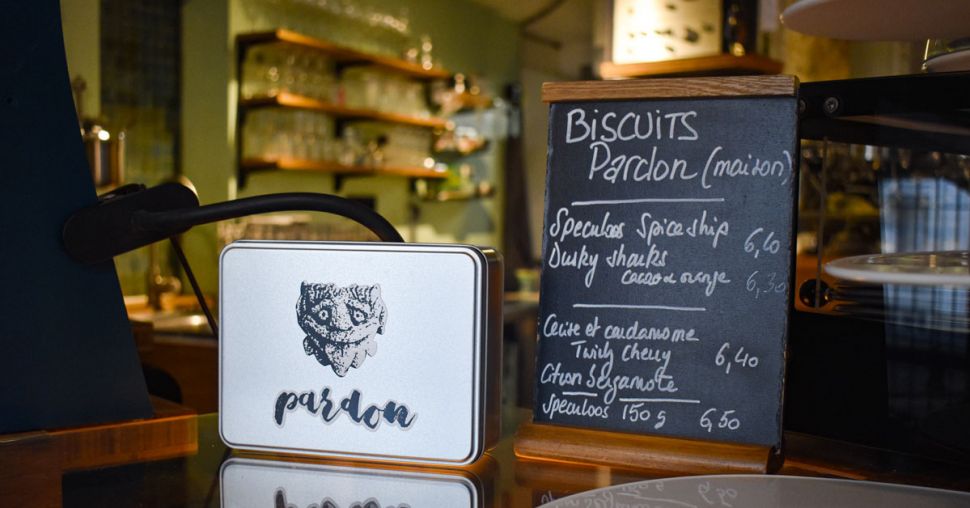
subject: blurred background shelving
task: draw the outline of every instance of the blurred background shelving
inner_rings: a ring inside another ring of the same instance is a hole
[[[246,109],[272,106],[317,111],[328,113],[339,119],[358,119],[371,120],[423,127],[443,129],[448,126],[447,120],[442,118],[414,116],[368,109],[362,109],[346,107],[307,97],[286,92],[281,92],[272,96],[243,99],[239,102],[240,107]]]
[[[452,75],[447,70],[433,67],[427,68],[417,63],[381,55],[371,54],[340,45],[324,40],[304,35],[285,29],[280,28],[273,30],[247,33],[237,36],[237,45],[242,48],[257,44],[282,43],[325,53],[341,64],[372,64],[419,79],[449,79]]]
[[[803,102],[797,274],[796,315],[802,320],[792,341],[792,412],[785,424],[864,441],[886,438],[873,430],[873,413],[916,425],[967,393],[966,342],[943,328],[966,322],[966,301],[954,293],[861,287],[834,280],[820,271],[825,262],[848,255],[902,249],[959,247],[966,224],[970,150],[966,75],[943,75],[877,83],[846,82],[853,78],[921,73],[925,42],[860,42],[811,36],[783,29],[777,15],[794,0],[186,0],[178,3],[143,0],[65,0],[61,2],[70,78],[83,77],[87,89],[75,99],[91,127],[85,139],[99,139],[125,154],[124,180],[152,185],[178,176],[191,180],[204,204],[272,192],[305,191],[339,194],[377,210],[412,242],[452,242],[496,246],[505,256],[510,300],[517,302],[514,328],[506,329],[516,386],[507,391],[529,405],[535,308],[545,184],[548,109],[539,96],[542,82],[650,77],[787,73],[800,78]],[[214,296],[218,288],[218,256],[223,245],[240,238],[367,241],[374,236],[350,223],[313,214],[284,214],[194,228],[181,239],[204,291]],[[122,287],[131,300],[151,302],[136,315],[158,322],[168,334],[202,323],[167,247],[159,246],[116,258]],[[216,345],[200,341],[204,327],[188,339],[167,337],[143,355],[158,362],[195,361],[172,368],[185,378],[183,396],[202,410],[212,410],[214,379],[200,380],[216,361]],[[827,373],[864,371],[855,384],[815,378],[820,363]],[[820,409],[836,407],[860,428],[842,429]],[[825,396],[813,401],[798,393],[799,384]],[[904,329],[898,321],[916,322],[922,315],[924,327]],[[905,428],[924,439],[925,428]],[[936,341],[938,352],[923,351]]]

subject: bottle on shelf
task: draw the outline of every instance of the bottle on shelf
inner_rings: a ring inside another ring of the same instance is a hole
[[[723,31],[722,52],[738,57],[755,53],[757,40],[758,0],[724,0],[723,7]]]

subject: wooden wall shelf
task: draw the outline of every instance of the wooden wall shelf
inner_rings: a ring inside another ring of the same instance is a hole
[[[446,118],[409,115],[363,108],[354,108],[289,92],[282,92],[275,95],[245,99],[240,96],[237,102],[237,153],[238,187],[245,187],[248,173],[273,170],[315,172],[335,175],[335,186],[339,190],[345,178],[355,176],[392,176],[415,179],[445,179],[449,174],[420,166],[383,166],[347,165],[324,161],[289,158],[243,158],[241,141],[242,122],[247,110],[259,108],[285,108],[315,111],[329,114],[340,120],[366,120],[440,130],[450,129],[453,124]],[[241,69],[248,48],[261,44],[281,44],[316,51],[330,56],[338,67],[353,65],[370,65],[414,79],[426,81],[452,78],[450,71],[438,68],[425,69],[418,64],[401,59],[367,53],[331,42],[284,29],[271,30],[239,34],[236,38],[236,48],[240,71],[236,78],[242,82]]]
[[[447,128],[449,124],[448,120],[435,117],[421,117],[366,109],[350,108],[287,92],[282,92],[273,96],[242,99],[238,105],[242,108],[273,107],[280,107],[311,110],[327,113],[342,119],[373,120],[428,128],[443,129]]]
[[[332,43],[328,41],[307,36],[284,29],[240,34],[237,38],[237,43],[240,47],[257,44],[268,43],[283,43],[320,51],[329,55],[336,61],[343,64],[371,64],[415,78],[427,80],[442,79],[447,79],[451,78],[451,73],[443,69],[436,68],[426,69],[417,64],[400,59],[378,55],[373,55]]]
[[[418,197],[418,201],[425,203],[465,202],[486,198],[493,197],[495,193],[493,188],[485,192],[476,190],[470,191],[443,191]]]
[[[437,149],[433,150],[433,153],[439,155],[463,157],[484,151],[490,147],[490,140],[486,139],[483,142],[473,147],[461,149],[457,148]]]
[[[284,158],[276,159],[247,158],[241,161],[240,167],[245,172],[268,170],[303,171],[327,173],[346,176],[395,176],[411,178],[444,179],[448,176],[447,172],[438,171],[422,167],[398,166],[378,166],[346,165],[333,162]]]
[[[687,76],[715,76],[765,74],[777,74],[781,72],[783,63],[760,55],[736,56],[725,54],[711,56],[666,61],[622,64],[615,64],[611,62],[603,62],[600,66],[600,73],[602,77],[608,79],[654,77]]]

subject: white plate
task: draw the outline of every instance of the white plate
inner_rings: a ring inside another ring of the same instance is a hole
[[[875,284],[898,284],[928,286],[953,286],[970,287],[970,251],[947,251],[939,252],[884,254],[856,256],[839,259],[825,264],[825,270],[828,274],[842,279]]]
[[[924,62],[923,66],[926,71],[931,72],[942,72],[965,71],[970,70],[970,47],[949,53],[942,54],[932,57]]]
[[[860,481],[765,475],[712,475],[655,480],[615,486],[574,495],[543,505],[542,508],[588,507],[604,508],[633,507],[775,507],[788,508],[855,507],[904,508],[956,508],[970,506],[970,494],[954,491]]]
[[[962,0],[801,0],[787,7],[782,15],[782,22],[790,29],[807,34],[847,40],[890,40],[913,41],[932,38],[951,39],[970,35],[970,2]]]

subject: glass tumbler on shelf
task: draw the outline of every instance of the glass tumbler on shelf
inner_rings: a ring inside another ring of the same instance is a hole
[[[360,18],[360,30],[359,49],[368,53],[378,53],[380,48],[380,40],[381,31],[379,26],[381,13],[370,6],[366,6],[361,9]]]
[[[265,46],[255,46],[248,49],[243,65],[241,92],[243,98],[248,99],[261,96],[266,95],[266,83],[265,78],[268,62],[268,57]]]
[[[263,82],[262,87],[263,95],[270,96],[276,96],[281,90],[281,68],[283,56],[283,49],[277,45],[270,45],[264,46],[264,54],[266,59],[266,63],[264,67]]]
[[[375,98],[374,108],[383,111],[400,113],[400,93],[399,80],[393,77],[385,75],[380,75],[380,80],[377,87],[378,91]]]
[[[423,35],[420,39],[420,51],[419,58],[421,67],[427,70],[434,68],[433,55],[433,46],[431,38],[429,35]]]
[[[423,117],[428,117],[430,114],[425,98],[424,86],[420,83],[416,82],[407,82],[404,87],[404,95],[401,102],[406,105],[407,113],[414,116]]]
[[[402,53],[404,60],[412,64],[419,64],[420,43],[415,41],[409,41],[406,46]]]
[[[313,134],[316,150],[314,154],[315,159],[325,161],[332,161],[336,158],[334,154],[334,141],[333,137],[334,127],[334,120],[330,115],[320,114],[316,116],[316,120],[313,125]]]
[[[327,102],[333,102],[334,99],[332,90],[334,81],[331,61],[319,54],[308,52],[308,88],[305,94],[315,99]]]
[[[312,62],[313,57],[310,51],[300,50],[296,52],[295,70],[294,68],[295,79],[293,92],[300,95],[310,97],[313,91],[311,83]]]
[[[382,89],[385,81],[384,77],[381,73],[368,69],[362,75],[363,84],[364,90],[363,107],[370,109],[380,109],[383,99],[384,94]]]
[[[288,111],[279,111],[270,109],[266,111],[270,119],[266,124],[271,126],[269,146],[267,150],[267,156],[274,159],[291,158],[293,153],[291,140],[292,134],[292,123]]]
[[[247,114],[243,129],[243,154],[244,158],[268,158],[275,149],[272,145],[273,134],[273,112],[269,110],[255,110]]]
[[[341,152],[339,156],[339,162],[344,165],[351,166],[357,164],[364,152],[364,149],[359,132],[355,127],[351,126],[344,129],[344,138],[341,145]]]
[[[309,145],[308,141],[311,130],[312,112],[303,111],[288,112],[292,122],[290,131],[291,152],[291,156],[296,159],[305,160],[309,159]]]
[[[313,161],[324,162],[328,161],[327,150],[328,142],[326,138],[316,133],[312,133],[308,136],[309,148],[309,154],[308,158]]]
[[[262,141],[260,138],[258,130],[258,123],[253,119],[257,112],[250,113],[247,117],[242,129],[242,153],[244,159],[255,158],[261,157],[263,153]]]
[[[343,91],[342,101],[339,103],[348,107],[364,107],[365,99],[363,91],[364,81],[361,73],[363,69],[360,67],[352,67],[345,70],[342,74],[340,80],[340,86]]]
[[[298,62],[297,51],[288,48],[283,51],[282,65],[280,69],[280,80],[281,82],[280,91],[292,93],[297,93],[295,89],[296,85],[298,68]]]

